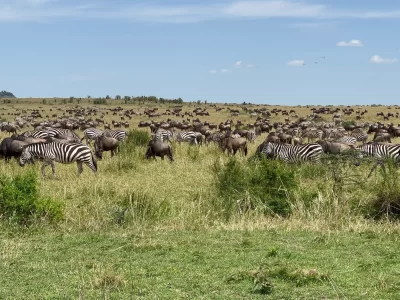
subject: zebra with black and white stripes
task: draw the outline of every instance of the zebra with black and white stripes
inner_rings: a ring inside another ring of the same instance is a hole
[[[350,144],[356,144],[357,140],[355,137],[349,136],[343,136],[340,138],[335,140],[335,142]]]
[[[125,141],[127,137],[127,135],[125,131],[123,130],[105,130],[104,132],[104,136],[109,137],[115,138],[116,139],[121,142]]]
[[[396,162],[400,162],[400,144],[387,144],[373,143],[374,142],[358,146],[355,148],[360,152],[362,156],[370,156],[375,157],[379,159],[392,159]]]
[[[181,131],[173,134],[175,138],[179,143],[184,142],[188,142],[193,143],[197,145],[198,144],[197,137],[198,136],[196,132],[188,131],[189,132]]]
[[[36,159],[44,160],[41,169],[43,176],[45,176],[45,166],[51,165],[53,176],[55,175],[55,166],[54,162],[58,162],[66,164],[77,162],[78,170],[78,176],[83,172],[83,162],[94,172],[97,173],[97,162],[91,150],[87,145],[77,144],[68,144],[53,142],[49,143],[38,143],[29,145],[24,148],[20,157],[20,166],[23,166],[27,163],[32,162]]]
[[[24,133],[24,137],[25,136],[29,133],[31,137],[45,139],[52,137],[63,139],[67,139],[71,142],[77,143],[81,143],[81,138],[73,131],[69,129],[50,128],[48,129],[44,129],[36,130],[32,132],[28,132]]]
[[[246,134],[246,138],[249,142],[254,143],[257,136],[256,137],[256,133],[255,130],[248,130]]]
[[[363,132],[364,131],[360,128],[357,128],[352,131],[351,136],[356,138],[356,139],[364,144],[366,143],[368,138],[368,134]]]
[[[304,138],[308,137],[308,142],[310,142],[310,140],[314,141],[315,139],[320,140],[322,139],[324,133],[323,130],[319,129],[312,128],[314,129],[307,129],[302,133],[301,137]]]
[[[316,143],[300,145],[293,145],[280,143],[276,143],[266,142],[262,148],[261,153],[268,157],[281,160],[286,162],[295,163],[307,161],[318,162],[320,159],[323,152],[322,146]]]
[[[104,133],[105,132],[101,130],[96,128],[87,128],[89,129],[85,129],[83,133],[84,133],[84,135],[81,140],[82,142],[85,138],[86,142],[86,144],[90,144],[92,142],[90,141],[94,141],[99,137],[101,137]]]
[[[152,134],[152,139],[158,141],[164,142],[165,141],[172,141],[173,135],[173,134],[171,131],[159,128],[156,132]]]

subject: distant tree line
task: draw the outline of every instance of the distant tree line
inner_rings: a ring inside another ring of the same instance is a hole
[[[10,92],[8,92],[4,90],[0,92],[0,98],[17,98]]]

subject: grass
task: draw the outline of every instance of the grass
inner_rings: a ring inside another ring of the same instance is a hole
[[[335,232],[319,233],[306,231],[265,228],[261,230],[227,230],[221,229],[192,231],[180,230],[117,230],[111,233],[63,233],[19,234],[12,236],[2,233],[0,248],[1,260],[0,299],[71,299],[188,299],[263,299],[267,293],[270,299],[396,299],[399,295],[398,271],[400,266],[398,259],[400,249],[393,245],[398,243],[398,233],[352,232]]]
[[[9,163],[0,162],[0,173],[13,178],[32,172],[38,175],[37,191],[39,199],[52,199],[62,206],[62,220],[55,223],[38,222],[29,227],[14,226],[5,215],[0,214],[0,299],[57,299],[61,298],[86,299],[180,299],[262,299],[267,294],[270,299],[359,299],[393,299],[399,297],[398,268],[398,243],[399,223],[388,218],[374,219],[371,209],[388,195],[394,200],[398,200],[397,169],[390,169],[388,185],[382,184],[386,177],[379,170],[367,179],[372,164],[364,161],[360,167],[345,165],[339,169],[330,163],[284,166],[280,172],[288,171],[294,177],[296,185],[276,187],[290,210],[286,216],[267,214],[262,209],[226,209],[226,201],[216,183],[215,166],[227,166],[230,159],[214,145],[197,147],[184,144],[173,143],[174,162],[144,159],[146,134],[135,132],[138,141],[126,145],[116,157],[111,158],[108,152],[98,164],[99,171],[96,175],[85,166],[82,176],[78,178],[76,165],[56,164],[56,177],[40,178],[40,163],[22,168],[13,160]],[[262,162],[249,162],[247,157],[239,155],[235,158],[237,190],[232,192],[232,205],[251,203],[250,208],[261,202],[263,191],[262,186],[272,181],[267,176],[259,181]],[[45,104],[37,104],[35,99],[19,99],[17,104],[3,104],[0,117],[13,121],[16,109],[41,107],[43,116],[77,104],[62,105],[59,99],[47,99]],[[209,108],[211,116],[200,118],[217,124],[231,117],[228,111],[215,112],[214,108]],[[117,101],[97,107],[110,108],[120,105],[124,108],[142,112],[147,105],[126,105]],[[387,107],[369,107],[364,121],[383,120],[375,116],[377,111],[388,111]],[[134,116],[129,126],[136,129],[139,121],[149,121],[148,116]],[[249,144],[250,157],[265,138],[265,133],[253,144]],[[293,107],[300,116],[308,115],[311,107]],[[245,123],[255,121],[243,113],[239,118]],[[120,119],[110,113],[104,117],[107,122]],[[240,178],[251,178],[251,184],[240,185]],[[284,121],[282,116],[272,116],[271,121]],[[195,106],[186,104],[184,110],[193,110]],[[83,101],[79,104],[85,107],[93,105]],[[156,120],[164,120],[171,116],[164,115]],[[286,197],[280,192],[290,190]],[[252,188],[259,183],[259,191]],[[162,104],[160,110],[170,107]],[[7,135],[0,132],[1,139]]]

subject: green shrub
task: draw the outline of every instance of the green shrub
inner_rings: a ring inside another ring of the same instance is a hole
[[[93,104],[107,104],[106,99],[94,99],[93,102]]]
[[[125,154],[129,154],[134,153],[136,148],[139,147],[147,147],[148,144],[151,138],[149,133],[147,131],[132,129],[134,130],[130,130],[127,134],[127,138],[125,142],[120,144],[120,149],[121,153]],[[145,151],[143,154],[144,155]]]
[[[64,215],[62,204],[46,198],[41,198],[39,194],[37,177],[36,173],[28,172],[28,173],[11,178],[4,176],[0,176],[0,213],[11,221],[23,225],[29,225],[36,219],[46,219],[49,221],[58,221],[62,219]]]
[[[264,158],[259,161],[248,162],[244,164],[232,157],[225,165],[216,162],[213,167],[213,171],[216,178],[216,185],[218,193],[222,200],[221,207],[227,218],[236,211],[245,212],[251,210],[258,210],[268,214],[276,214],[284,216],[290,213],[289,199],[292,193],[298,186],[294,171],[283,163],[276,160],[268,160]]]
[[[374,192],[375,190],[375,195],[374,199],[370,202],[367,213],[368,218],[369,217],[377,218],[386,217],[399,219],[400,215],[400,183],[398,179],[398,170],[395,164],[392,160],[388,160],[384,163],[384,167],[379,169],[380,179],[375,185],[371,187]]]

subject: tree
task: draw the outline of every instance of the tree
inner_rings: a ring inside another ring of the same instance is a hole
[[[87,99],[91,99],[91,96],[89,95],[88,94]]]
[[[10,92],[8,92],[4,90],[0,92],[0,98],[17,98]]]
[[[106,99],[110,99],[112,98],[108,95],[106,95]]]
[[[115,98],[117,100],[121,100],[121,96],[120,95],[116,95]]]

